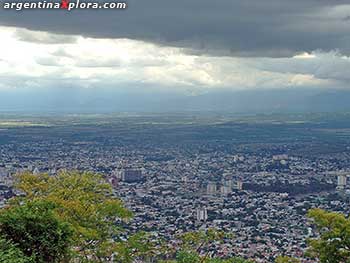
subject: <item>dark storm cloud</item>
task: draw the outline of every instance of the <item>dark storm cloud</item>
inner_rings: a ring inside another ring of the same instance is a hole
[[[34,30],[40,30],[66,34],[81,34],[85,36],[112,38],[126,38],[150,41],[162,45],[184,47],[188,52],[203,53],[217,55],[278,57],[283,56],[290,56],[298,52],[310,52],[314,50],[320,50],[327,51],[337,49],[344,54],[350,55],[350,25],[349,19],[350,0],[204,0],[128,0],[128,10],[74,10],[69,13],[65,10],[35,11],[24,10],[19,12],[6,10],[1,10],[0,24],[21,27]]]

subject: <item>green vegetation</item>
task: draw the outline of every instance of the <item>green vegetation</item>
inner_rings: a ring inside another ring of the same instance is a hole
[[[70,172],[62,171],[58,176],[52,177],[46,174],[34,175],[30,173],[25,173],[18,176],[17,180],[16,188],[25,194],[11,201],[11,205],[15,207],[22,207],[23,205],[29,205],[35,202],[49,202],[55,205],[54,212],[59,219],[67,223],[72,230],[73,248],[71,252],[72,256],[81,260],[95,262],[109,260],[118,249],[117,243],[111,238],[120,234],[121,229],[115,224],[116,220],[126,220],[130,218],[132,214],[123,205],[121,201],[113,197],[111,188],[100,175],[89,173]]]
[[[181,263],[247,263],[252,262],[241,258],[222,258],[212,249],[214,244],[220,244],[232,239],[232,235],[212,229],[187,233],[180,236],[177,249],[171,248],[160,241],[151,241],[149,236],[141,232],[131,235],[128,239],[122,238],[127,235],[121,226],[123,221],[129,220],[132,216],[131,212],[123,206],[122,202],[113,196],[111,186],[105,182],[102,176],[92,173],[71,172],[63,171],[56,176],[50,176],[46,174],[33,175],[29,173],[18,174],[15,188],[23,194],[10,200],[9,205],[0,211],[0,262],[17,263],[74,262],[109,262],[130,263],[137,259],[143,262]],[[311,209],[308,215],[313,221],[320,234],[318,238],[309,240],[310,247],[308,253],[310,257],[318,259],[322,263],[350,262],[350,219],[341,214],[327,212],[320,209]],[[276,259],[275,263],[297,263],[301,261],[285,256],[281,256]]]
[[[299,263],[301,262],[297,259],[286,256],[279,256],[278,258],[277,256],[275,263]]]
[[[224,243],[224,239],[230,239],[234,236],[214,229],[210,229],[206,231],[202,231],[192,232],[186,233],[180,237],[181,243],[176,251],[173,252],[175,260],[165,261],[163,262],[170,263],[249,263],[250,261],[245,260],[241,258],[231,258],[223,259],[211,252],[210,247],[214,243]]]
[[[25,256],[21,249],[20,249],[14,245],[14,244],[7,240],[2,238],[0,238],[0,262],[15,263],[33,263],[35,262],[33,258]]]
[[[323,210],[319,209],[313,209],[309,211],[309,217],[313,219],[316,226],[320,234],[320,238],[309,240],[310,248],[309,252],[312,257],[318,258],[321,263],[327,263],[350,262],[350,219],[342,214],[331,212],[327,212]]]
[[[35,202],[24,203],[23,205],[10,207],[8,208],[0,214],[0,235],[14,244],[29,258],[35,259],[35,262],[60,262],[66,259],[69,255],[69,249],[71,244],[72,230],[69,224],[58,218],[54,213],[55,204],[45,201],[33,201]]]

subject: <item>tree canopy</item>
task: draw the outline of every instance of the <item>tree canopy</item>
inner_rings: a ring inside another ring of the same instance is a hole
[[[287,256],[280,256],[276,258],[275,263],[300,263],[300,260]]]
[[[106,261],[110,260],[120,252],[119,246],[128,247],[122,242],[117,240],[118,235],[122,230],[117,224],[122,220],[128,220],[133,215],[130,211],[124,207],[122,201],[114,197],[111,186],[107,183],[102,176],[94,173],[73,171],[62,171],[56,176],[50,176],[47,174],[40,174],[36,175],[27,172],[16,176],[15,188],[23,194],[11,200],[8,210],[18,213],[23,210],[29,213],[30,208],[36,209],[34,204],[52,204],[52,209],[46,213],[54,213],[57,218],[67,224],[72,231],[72,237],[71,256],[77,258],[85,262],[91,261],[92,262]],[[131,250],[135,253],[136,248]],[[31,224],[32,220],[26,224]],[[125,253],[121,256],[126,257]],[[143,239],[139,236],[139,240]]]
[[[68,257],[73,231],[68,223],[65,222],[57,217],[54,212],[55,205],[46,201],[35,201],[19,206],[9,207],[0,213],[0,235],[11,242],[17,245],[17,248],[21,250],[25,256],[33,259],[37,262],[59,262]]]
[[[33,258],[25,256],[21,249],[20,249],[8,240],[4,239],[5,238],[0,237],[0,262],[13,263],[33,263],[35,262]]]
[[[308,214],[308,215],[313,221],[318,231],[320,236],[318,238],[310,239],[309,241],[310,247],[309,252],[312,257],[318,258],[321,263],[341,263],[350,262],[350,219],[344,215],[339,213],[332,212],[328,212],[321,209],[311,209]]]
[[[212,248],[213,244],[217,244],[224,243],[226,239],[231,239],[234,237],[231,235],[215,229],[209,229],[207,230],[189,232],[182,235],[180,237],[181,242],[178,247],[173,253],[175,254],[175,260],[166,261],[164,262],[171,263],[251,263],[251,261],[236,257],[228,258],[221,258],[213,252]]]

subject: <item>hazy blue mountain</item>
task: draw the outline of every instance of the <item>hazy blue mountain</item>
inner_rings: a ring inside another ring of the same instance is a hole
[[[82,89],[74,88],[70,89],[52,88],[51,89],[31,90],[2,91],[0,99],[0,111],[52,112],[81,112],[98,113],[122,111],[141,112],[202,111],[256,112],[306,112],[315,111],[319,112],[350,111],[350,90],[292,89],[233,91],[212,91],[198,95],[186,95],[178,93],[161,91],[139,92],[134,89],[129,91],[125,90],[102,89]]]

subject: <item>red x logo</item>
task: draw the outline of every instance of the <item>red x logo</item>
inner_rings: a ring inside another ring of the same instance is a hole
[[[61,8],[64,9],[68,9],[68,7],[70,0],[62,0],[61,4]]]

